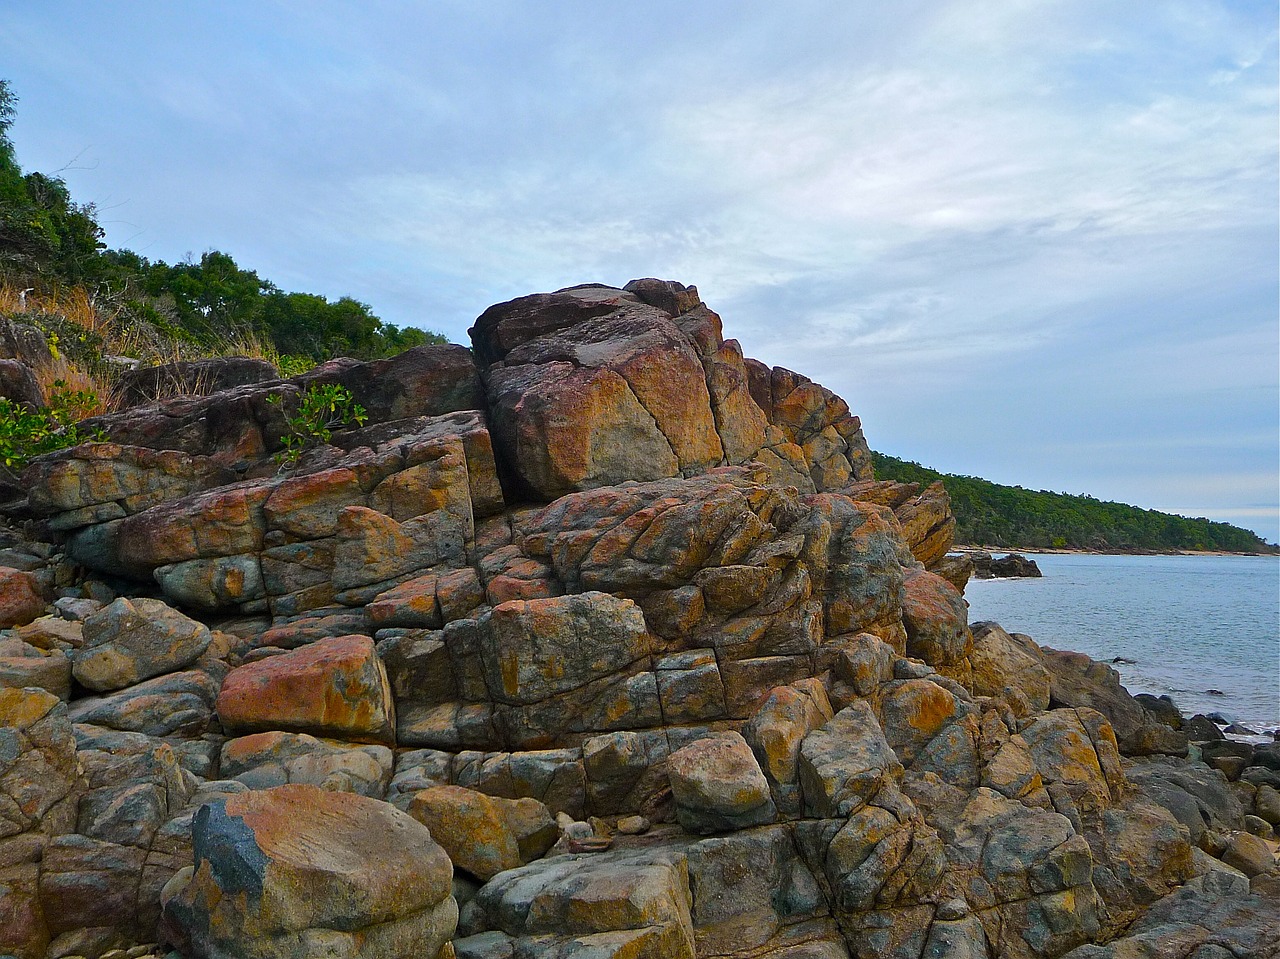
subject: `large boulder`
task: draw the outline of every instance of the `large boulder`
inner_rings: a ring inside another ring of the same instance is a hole
[[[731,831],[772,822],[776,815],[776,808],[770,793],[769,785],[750,747],[739,733],[727,733],[696,741],[672,753],[666,763],[678,820],[686,831],[697,834]]]
[[[369,636],[352,635],[324,639],[292,651],[240,666],[227,674],[217,701],[217,712],[225,728],[234,732],[286,731],[370,742],[393,742],[395,727],[394,704],[386,673]]]
[[[73,656],[73,674],[79,683],[96,691],[112,691],[122,689],[158,675],[179,670],[196,660],[209,645],[211,638],[208,628],[158,600],[120,598],[84,621],[84,644]]]
[[[455,865],[483,882],[506,870],[516,868],[542,856],[557,840],[560,831],[544,803],[532,798],[506,799],[490,796],[461,786],[441,785],[423,790],[414,795],[408,809],[409,814],[429,828]]]
[[[289,785],[216,799],[198,810],[192,828],[194,866],[179,872],[163,891],[165,930],[186,956],[202,959],[231,956],[253,959],[323,956],[333,959],[437,959],[456,928],[457,907],[452,895],[450,860],[425,827],[387,803],[347,793],[327,792],[311,786]]]

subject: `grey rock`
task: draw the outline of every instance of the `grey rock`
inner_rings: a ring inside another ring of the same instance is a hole
[[[148,599],[129,600],[122,597],[84,621],[84,646],[74,655],[73,674],[81,684],[98,692],[120,689],[157,675],[181,669],[196,660],[209,644],[211,637],[208,628],[158,600]]]
[[[828,723],[807,735],[802,744],[798,768],[807,813],[818,818],[845,817],[857,809],[879,790],[886,780],[901,776],[902,767],[886,738],[870,706],[864,701],[858,701],[840,712]]]

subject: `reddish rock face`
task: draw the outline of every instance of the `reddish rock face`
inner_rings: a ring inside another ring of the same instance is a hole
[[[28,624],[41,615],[45,608],[45,603],[38,590],[34,577],[29,573],[0,566],[0,628],[8,628]]]
[[[394,740],[394,707],[387,676],[369,637],[353,635],[321,640],[288,653],[240,666],[227,675],[217,702],[217,711],[225,728],[238,732],[281,730],[367,742],[390,742]]]
[[[907,653],[935,666],[945,666],[955,664],[966,658],[972,649],[972,638],[967,625],[967,605],[955,587],[937,575],[921,570],[910,572],[906,577],[903,607],[903,620],[907,633]]]

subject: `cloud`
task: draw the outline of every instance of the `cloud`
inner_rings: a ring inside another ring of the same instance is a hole
[[[1248,509],[1277,498],[1243,482],[1161,491],[1162,477],[1274,475],[1277,451],[1277,51],[1272,5],[1180,0],[1152,6],[1079,1],[909,2],[883,7],[815,0],[612,7],[564,0],[534,9],[512,3],[368,4],[356,18],[344,4],[271,4],[204,9],[140,3],[129,14],[27,1],[6,10],[0,45],[22,97],[19,157],[66,158],[91,142],[97,168],[70,176],[75,195],[125,204],[112,212],[111,239],[169,259],[217,245],[286,287],[358,297],[390,321],[442,329],[457,339],[490,302],[579,282],[661,275],[696,284],[749,354],[808,373],[849,398],[876,444],[945,469],[1134,498]]]

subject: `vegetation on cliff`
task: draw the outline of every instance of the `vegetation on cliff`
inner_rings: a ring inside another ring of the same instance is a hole
[[[82,358],[120,352],[151,362],[254,351],[293,371],[340,354],[365,359],[387,357],[420,344],[445,341],[440,335],[384,323],[365,304],[347,296],[331,301],[320,295],[285,291],[220,251],[208,251],[197,260],[173,264],[147,258],[130,251],[107,249],[94,205],[76,202],[60,176],[21,170],[9,133],[18,99],[4,80],[0,80],[0,311],[57,337],[63,348],[79,346]]]
[[[1273,553],[1278,551],[1251,531],[1202,518],[1194,519],[1097,499],[1090,496],[1029,490],[1016,486],[1005,486],[975,477],[943,473],[914,463],[873,451],[876,478],[927,485],[941,479],[949,495],[956,520],[956,543],[1012,548],[1067,548],[1109,551],[1166,551],[1199,550],[1256,553]]]

